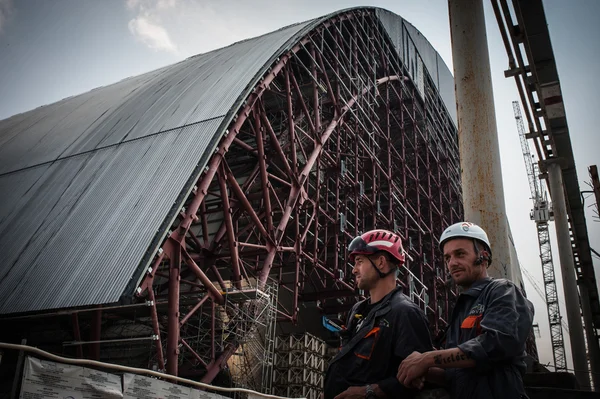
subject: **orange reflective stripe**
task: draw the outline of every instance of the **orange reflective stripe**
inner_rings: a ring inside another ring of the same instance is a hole
[[[370,351],[368,355],[358,354],[360,353],[354,352],[354,354],[358,357],[366,360],[370,360],[372,354],[376,343],[377,341],[377,337],[373,340],[373,342],[371,346]],[[380,329],[379,327],[376,327],[367,333],[363,339],[365,339],[373,335],[377,336],[378,333],[379,333]]]
[[[464,319],[461,325],[461,328],[469,329],[475,327],[476,324],[481,320],[482,316],[483,315],[472,315]]]
[[[380,328],[378,327],[376,327],[374,328],[366,334],[364,338],[367,338],[372,335],[377,334],[380,330]]]

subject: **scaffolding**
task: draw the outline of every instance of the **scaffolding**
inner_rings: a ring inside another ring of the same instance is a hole
[[[372,10],[353,10],[333,17],[279,58],[229,128],[171,230],[174,237],[166,241],[145,281],[140,286],[142,296],[151,285],[155,270],[164,268],[163,276],[170,274],[179,267],[187,277],[179,285],[188,284],[190,278],[199,280],[213,303],[224,303],[228,289],[240,290],[247,280],[256,280],[258,288],[271,277],[279,284],[278,323],[297,323],[301,303],[317,302],[323,314],[345,313],[356,300],[357,295],[345,248],[354,236],[375,227],[394,230],[403,237],[409,262],[399,282],[426,313],[435,333],[446,326],[450,305],[456,294],[444,284],[448,276],[438,253],[437,240],[444,227],[462,219],[458,149],[456,129],[432,80],[425,71],[418,82],[401,61],[386,32]],[[241,342],[225,340],[205,363],[207,371],[202,378],[208,382],[214,378],[228,358],[238,351]],[[197,341],[196,346],[186,346],[180,357],[193,357],[194,348],[203,344]],[[180,295],[173,284],[164,292],[168,295]],[[176,361],[167,342],[167,353]],[[233,285],[223,288],[225,278]]]
[[[326,342],[310,334],[295,334],[277,336],[276,340],[275,365],[273,376],[273,394],[289,397],[303,397],[309,399],[318,399],[323,391],[324,376],[327,364],[326,353]]]
[[[414,65],[406,65],[374,9],[344,11],[325,19],[277,57],[241,105],[174,219],[137,290],[137,303],[112,309],[92,309],[83,319],[57,334],[70,338],[90,334],[102,339],[108,329],[130,317],[148,338],[136,358],[119,357],[120,350],[111,351],[112,361],[130,363],[205,382],[232,379],[235,383],[268,391],[282,380],[274,356],[274,323],[296,325],[303,305],[317,307],[323,314],[341,314],[349,310],[359,297],[345,249],[355,236],[376,227],[396,231],[402,238],[409,261],[398,282],[426,313],[434,334],[446,327],[456,292],[445,284],[449,276],[438,251],[438,239],[444,227],[463,219],[457,131],[433,78],[428,74],[403,24],[403,49],[415,59]],[[324,352],[308,351],[302,361],[312,366],[308,379],[315,393],[320,385]],[[300,381],[300,375],[291,362],[287,372],[289,381]],[[101,360],[108,346],[94,346]],[[81,357],[74,347],[68,347],[69,355]],[[320,326],[320,318],[305,321]],[[289,396],[313,395],[299,392]]]
[[[273,364],[275,334],[277,285],[269,284],[263,290],[255,289],[238,292],[234,291],[225,295],[226,301],[220,313],[223,326],[220,345],[224,347],[233,342],[237,343],[238,349],[227,362],[234,385],[240,388],[246,388],[265,393],[271,393],[271,379]]]

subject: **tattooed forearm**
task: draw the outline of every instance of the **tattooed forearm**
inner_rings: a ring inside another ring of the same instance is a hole
[[[448,365],[469,359],[470,359],[470,355],[464,354],[462,351],[457,353],[451,353],[447,355],[443,355],[439,354],[434,356],[434,361],[435,365]]]

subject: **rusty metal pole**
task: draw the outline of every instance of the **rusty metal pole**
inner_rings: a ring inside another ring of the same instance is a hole
[[[99,361],[100,359],[100,345],[101,337],[102,315],[102,310],[99,305],[98,309],[93,312],[92,322],[91,323],[90,340],[94,342],[94,343],[90,345],[89,352],[89,359]]]
[[[600,391],[600,376],[597,371],[600,370],[600,349],[598,343],[598,339],[595,334],[593,325],[589,291],[585,281],[579,281],[578,284],[580,295],[581,310],[583,318],[583,326],[587,343],[587,357],[589,360],[590,372],[591,380],[593,384],[593,389],[589,389],[597,392]]]
[[[448,0],[449,10],[458,122],[459,147],[465,219],[479,225],[485,229],[490,239],[493,255],[493,262],[489,270],[491,277],[503,277],[513,280],[514,276],[511,266],[508,234],[497,129],[488,49],[482,0]]]
[[[168,309],[167,362],[166,366],[167,374],[178,376],[179,347],[180,332],[179,315],[180,274],[181,262],[181,247],[178,245],[174,245],[170,259],[169,286]]]
[[[588,370],[587,357],[577,284],[575,267],[569,230],[567,208],[561,167],[558,159],[547,160],[545,164],[548,174],[548,179],[552,202],[562,278],[563,282],[564,297],[569,328],[569,335],[575,375],[580,387],[585,390],[590,390],[590,380]]]

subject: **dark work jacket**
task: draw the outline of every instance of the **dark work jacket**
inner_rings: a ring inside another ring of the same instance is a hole
[[[387,394],[388,398],[411,398],[416,392],[405,388],[396,378],[399,365],[402,360],[414,351],[423,352],[433,350],[426,317],[420,308],[401,292],[401,288],[397,287],[377,304],[365,318],[359,330],[355,332],[355,314],[365,307],[365,301],[355,304],[348,316],[348,336],[342,344],[340,351],[330,362],[325,378],[324,387],[324,399],[331,399],[351,386],[364,386],[368,384],[377,384]]]
[[[485,278],[476,282],[459,296],[451,317],[445,347],[450,348],[458,347],[463,352],[476,361],[476,368],[448,369],[446,375],[453,398],[468,399],[472,398],[513,399],[526,398],[522,377],[525,371],[525,343],[532,327],[534,311],[533,306],[513,283],[504,279]]]

